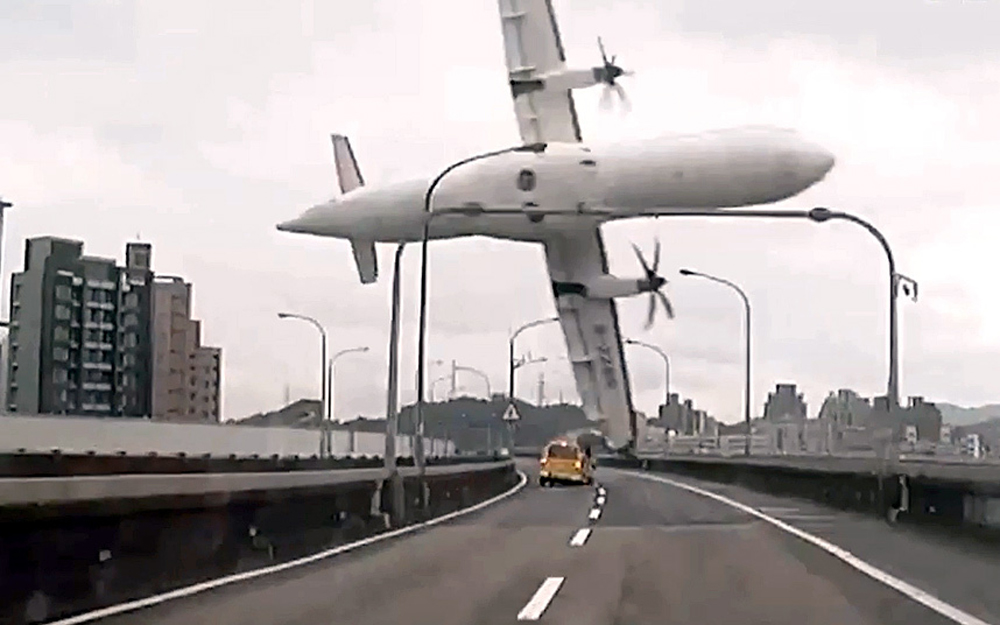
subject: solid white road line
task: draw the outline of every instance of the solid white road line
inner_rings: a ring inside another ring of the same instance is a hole
[[[530,620],[538,620],[546,609],[564,581],[565,577],[548,577],[541,585],[532,597],[524,607],[517,615],[517,620],[521,621]]]
[[[601,513],[601,508],[596,508],[596,507],[592,509],[591,510],[589,514],[589,519],[592,520],[596,520],[600,517]]]
[[[591,533],[592,530],[589,528],[580,529],[575,533],[570,542],[570,546],[576,547],[583,546]]]
[[[939,599],[917,587],[894,576],[862,560],[844,549],[749,506],[719,494],[682,482],[661,476],[631,471],[623,471],[630,475],[667,484],[720,502],[749,514],[805,541],[839,559],[860,572],[894,589],[912,600],[961,625],[990,625],[990,624],[966,612]]]
[[[506,492],[474,505],[430,520],[383,533],[287,562],[218,578],[144,598],[110,606],[49,623],[49,625],[75,625],[151,606],[168,601],[189,596],[234,583],[244,581],[290,569],[344,553],[361,547],[407,534],[477,511],[504,499],[520,491],[527,483],[527,476],[518,470],[519,483]]]

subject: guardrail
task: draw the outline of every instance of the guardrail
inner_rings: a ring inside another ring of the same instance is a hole
[[[510,459],[428,467],[424,486],[409,467],[401,469],[404,511],[394,524],[387,514],[393,494],[381,468],[254,472],[109,475],[15,478],[0,481],[0,491],[10,504],[0,507],[0,527],[5,543],[5,557],[0,560],[0,622],[21,623],[40,622],[154,594],[201,581],[288,560],[469,506],[511,488],[519,478]],[[427,506],[420,505],[424,488]],[[160,501],[160,505],[134,505]]]
[[[46,453],[0,455],[0,477],[11,478],[93,475],[111,475],[165,473],[190,473],[317,470],[330,469],[374,468],[383,466],[383,459],[377,455],[320,459],[316,456],[229,457],[191,456],[184,454],[169,456],[150,455],[144,456]],[[479,454],[428,458],[428,465],[438,465],[487,461],[499,458],[494,455]],[[414,466],[413,457],[398,457],[396,461],[399,467]]]

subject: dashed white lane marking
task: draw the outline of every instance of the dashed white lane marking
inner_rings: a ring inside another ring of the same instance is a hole
[[[357,548],[427,528],[482,509],[506,498],[520,491],[528,482],[527,476],[518,470],[519,482],[515,486],[503,493],[474,505],[423,522],[382,533],[357,541],[283,563],[218,578],[159,594],[102,608],[49,623],[49,625],[75,625],[147,607],[200,593],[208,590],[286,570],[351,551]]]
[[[601,508],[596,508],[596,507],[592,509],[591,510],[589,514],[589,519],[592,520],[598,520],[601,514]]]
[[[604,487],[600,487],[597,489],[599,497],[600,496],[604,496],[606,495],[606,491]]]
[[[751,515],[803,540],[839,559],[860,572],[894,589],[912,600],[961,625],[990,625],[990,624],[958,608],[939,599],[917,587],[894,576],[862,560],[844,549],[749,506],[719,494],[688,484],[661,476],[629,471],[623,471],[630,475],[667,484],[715,500]]]
[[[580,529],[575,533],[570,542],[570,546],[576,547],[583,546],[591,533],[592,530],[589,528]]]
[[[605,496],[602,495],[597,498],[596,503],[599,507],[604,505],[606,500]]]
[[[517,620],[522,621],[530,620],[531,621],[538,620],[546,609],[552,600],[564,581],[565,577],[548,577],[541,585],[521,611],[518,613]]]

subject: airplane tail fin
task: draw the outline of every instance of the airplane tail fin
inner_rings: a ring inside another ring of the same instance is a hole
[[[331,134],[336,169],[339,185],[342,193],[346,193],[360,187],[365,184],[349,141],[346,136],[338,134]]]
[[[338,134],[331,134],[336,170],[339,186],[343,194],[364,186],[364,181],[349,141],[346,136]],[[378,276],[377,256],[374,242],[350,240],[352,251],[361,282],[366,285],[375,282]]]

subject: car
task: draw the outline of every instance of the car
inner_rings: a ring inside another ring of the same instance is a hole
[[[544,448],[540,461],[539,485],[543,487],[549,486],[559,483],[586,484],[593,484],[593,465],[589,450],[584,450],[577,442],[570,440],[556,440],[551,442]]]

